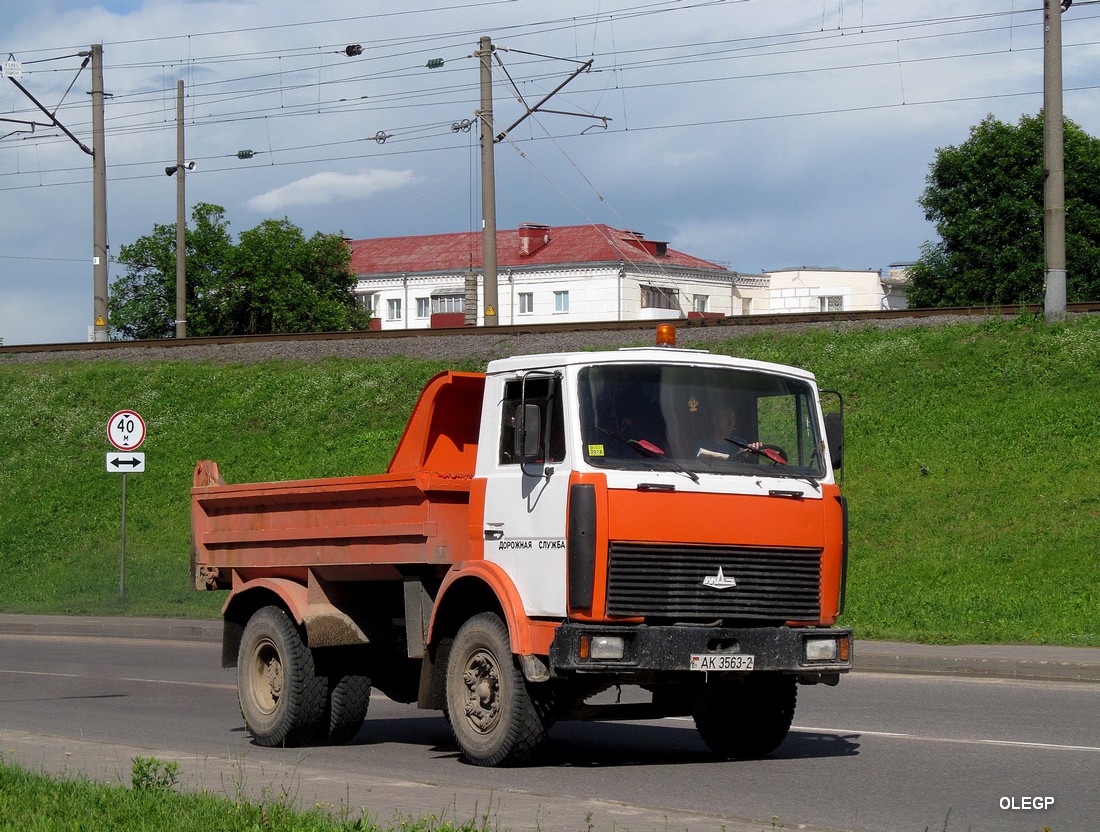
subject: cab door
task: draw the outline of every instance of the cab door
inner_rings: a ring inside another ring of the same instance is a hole
[[[484,523],[484,559],[498,564],[511,576],[529,616],[564,616],[566,612],[566,519],[568,487],[571,464],[567,450],[564,394],[560,372],[542,370],[506,376],[493,387],[498,403],[496,412],[499,442],[490,461],[491,448],[480,448],[486,480]]]

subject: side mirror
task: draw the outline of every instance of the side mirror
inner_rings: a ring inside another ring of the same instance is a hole
[[[532,404],[524,404],[516,407],[515,418],[514,451],[516,456],[523,462],[534,462],[538,458],[541,441],[541,411],[538,405]]]
[[[834,469],[840,470],[843,465],[844,436],[843,415],[839,412],[826,412],[824,416],[827,442],[831,461]]]

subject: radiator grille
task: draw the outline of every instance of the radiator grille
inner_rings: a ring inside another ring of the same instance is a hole
[[[611,615],[700,620],[740,618],[781,620],[817,620],[820,616],[820,549],[771,549],[716,546],[690,546],[612,542],[610,549],[608,588],[608,610]],[[709,586],[704,582],[719,583],[719,569],[727,587]]]

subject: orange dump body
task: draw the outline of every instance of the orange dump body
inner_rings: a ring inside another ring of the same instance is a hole
[[[193,531],[192,574],[196,588],[229,588],[260,577],[304,582],[311,578],[339,581],[401,577],[397,567],[406,564],[449,565],[480,554],[471,550],[469,504],[476,455],[484,375],[448,372],[431,379],[418,401],[386,474],[272,483],[225,485],[215,462],[203,461],[197,465],[191,494]]]

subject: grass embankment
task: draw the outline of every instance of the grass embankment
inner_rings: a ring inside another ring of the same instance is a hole
[[[851,502],[851,562],[846,622],[862,637],[947,642],[1023,642],[1100,646],[1096,599],[1100,592],[1100,481],[1094,470],[1100,450],[1100,320],[1085,318],[1054,327],[1029,319],[934,328],[762,334],[714,345],[711,350],[800,365],[816,373],[822,386],[843,391],[847,408],[846,490]],[[195,460],[215,459],[229,482],[370,473],[384,470],[423,382],[443,366],[415,360],[330,360],[314,363],[275,362],[258,365],[111,362],[0,366],[0,611],[81,614],[216,615],[222,596],[188,589],[190,479]],[[147,473],[128,476],[126,598],[118,599],[120,476],[105,473],[106,421],[121,408],[137,409],[148,423]]]
[[[93,830],[97,832],[133,832],[137,830],[172,830],[176,832],[256,832],[263,829],[284,832],[487,832],[488,824],[471,821],[461,824],[432,817],[400,819],[393,823],[379,825],[367,815],[320,805],[306,811],[295,809],[290,800],[278,800],[263,804],[232,800],[209,793],[185,794],[173,792],[174,783],[164,776],[165,768],[157,759],[145,761],[157,765],[156,780],[142,780],[135,772],[133,788],[95,783],[85,778],[60,779],[27,771],[14,765],[0,763],[0,828],[13,832],[53,832],[57,830]]]

